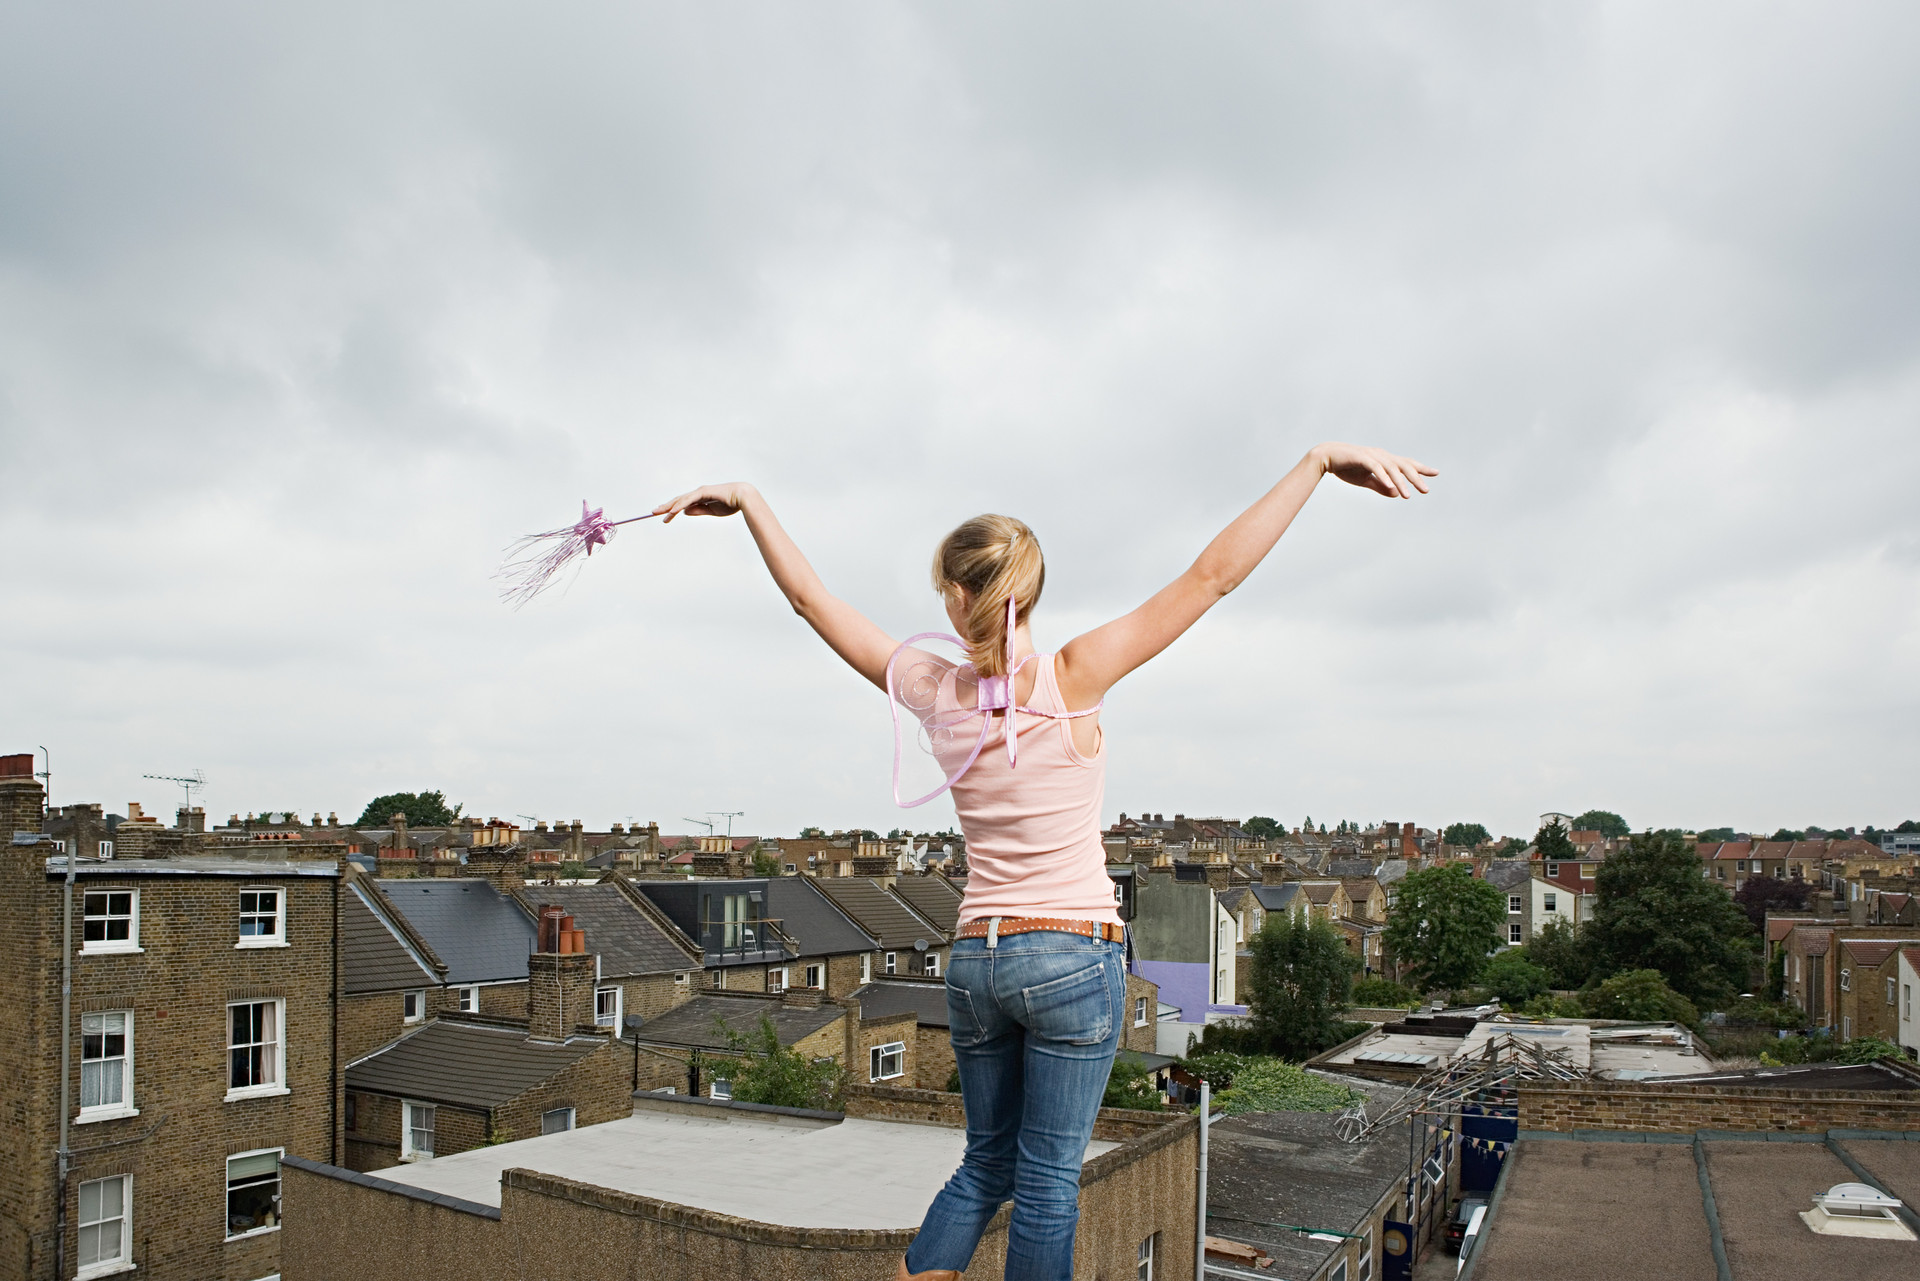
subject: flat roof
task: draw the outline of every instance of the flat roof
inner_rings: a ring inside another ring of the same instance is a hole
[[[689,1102],[685,1112],[640,1106],[630,1117],[571,1131],[482,1148],[371,1172],[383,1179],[495,1207],[501,1206],[501,1172],[518,1168],[760,1222],[794,1227],[886,1230],[919,1227],[930,1202],[958,1166],[965,1146],[964,1131],[942,1126],[854,1117],[815,1120],[705,1108]],[[804,1197],[769,1196],[769,1177],[780,1187],[809,1189]],[[1087,1160],[1121,1145],[1097,1139],[1088,1145]]]
[[[1904,1199],[1920,1190],[1920,1146],[1897,1133],[1876,1139],[1858,1130],[1823,1134],[1757,1134],[1737,1139],[1710,1132],[1694,1134],[1620,1136],[1629,1141],[1523,1136],[1514,1147],[1473,1265],[1472,1281],[1538,1281],[1546,1258],[1557,1281],[1607,1281],[1630,1276],[1712,1278],[1716,1272],[1699,1163],[1702,1158],[1731,1273],[1742,1281],[1802,1281],[1819,1277],[1874,1281],[1912,1277],[1917,1251],[1914,1242],[1816,1234],[1798,1217],[1815,1195],[1858,1177],[1829,1142]]]
[[[310,876],[315,877],[336,877],[340,871],[338,863],[328,859],[297,860],[194,856],[190,857],[149,859],[129,858],[90,859],[82,857],[74,859],[75,876],[168,875],[255,877]],[[46,859],[45,875],[65,877],[67,861],[65,855]]]

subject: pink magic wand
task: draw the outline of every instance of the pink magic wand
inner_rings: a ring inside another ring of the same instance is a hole
[[[501,597],[517,609],[550,587],[562,570],[583,554],[590,557],[594,546],[606,546],[619,526],[653,518],[657,513],[616,521],[605,520],[602,509],[589,509],[583,498],[581,519],[572,525],[522,537],[508,548],[507,559],[493,577],[503,581]]]

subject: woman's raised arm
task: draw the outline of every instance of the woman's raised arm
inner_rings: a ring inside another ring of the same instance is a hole
[[[1128,614],[1072,640],[1059,651],[1055,669],[1063,697],[1072,708],[1093,706],[1124,676],[1160,653],[1223,597],[1234,590],[1271,551],[1325,474],[1389,497],[1408,499],[1428,489],[1424,478],[1439,474],[1432,467],[1373,448],[1330,443],[1317,446],[1267,493],[1227,526],[1180,577]]]
[[[770,573],[792,607],[843,660],[876,686],[885,690],[885,668],[896,644],[884,631],[847,603],[832,595],[782,526],[759,491],[746,482],[701,486],[654,508],[670,524],[678,515],[711,516],[742,514]]]

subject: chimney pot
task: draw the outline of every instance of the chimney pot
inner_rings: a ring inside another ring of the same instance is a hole
[[[32,778],[34,773],[33,766],[33,753],[23,753],[0,756],[0,778]]]

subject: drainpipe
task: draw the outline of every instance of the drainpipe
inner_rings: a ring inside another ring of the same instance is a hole
[[[1207,1234],[1208,1133],[1210,1118],[1210,1083],[1203,1078],[1200,1089],[1200,1116],[1197,1194],[1195,1281],[1205,1281],[1205,1245]]]
[[[63,924],[59,1117],[59,1138],[57,1152],[57,1191],[55,1261],[55,1278],[65,1278],[65,1235],[71,1154],[69,1146],[71,1074],[72,913],[76,868],[76,853],[70,849],[65,856],[65,875],[63,887]]]

